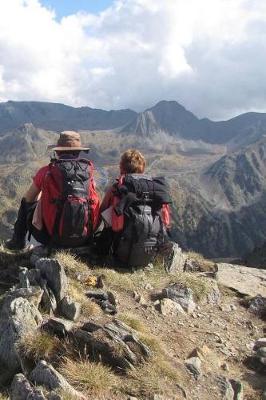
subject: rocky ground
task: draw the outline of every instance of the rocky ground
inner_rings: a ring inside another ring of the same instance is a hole
[[[119,271],[89,264],[85,253],[77,255],[69,252],[59,252],[48,255],[37,247],[32,254],[12,254],[2,250],[0,254],[0,284],[2,292],[0,314],[0,380],[2,388],[2,399],[22,400],[27,399],[132,399],[170,400],[175,399],[208,400],[212,399],[239,400],[266,399],[266,341],[265,337],[266,293],[266,271],[225,264],[215,264],[205,260],[197,254],[187,254],[180,257],[176,269],[169,274],[164,271],[160,260],[145,269],[132,272]]]

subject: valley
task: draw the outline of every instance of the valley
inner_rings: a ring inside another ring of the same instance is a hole
[[[0,212],[1,216],[0,231],[3,238],[8,236],[14,222],[19,199],[37,169],[49,161],[48,145],[56,142],[58,128],[79,130],[84,143],[91,145],[90,158],[94,161],[97,186],[101,194],[118,174],[119,155],[128,148],[139,148],[147,159],[147,173],[154,175],[165,175],[169,181],[173,202],[173,220],[172,235],[184,250],[193,250],[212,258],[243,257],[257,247],[261,246],[266,239],[266,178],[266,114],[250,113],[236,117],[229,121],[215,122],[206,119],[200,120],[176,102],[163,102],[150,109],[138,114],[129,110],[106,112],[102,110],[65,108],[51,103],[25,102],[0,103]]]

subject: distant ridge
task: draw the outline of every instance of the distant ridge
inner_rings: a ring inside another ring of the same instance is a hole
[[[48,130],[59,131],[68,129],[85,130],[116,130],[124,135],[129,133],[151,138],[155,135],[165,134],[188,140],[199,140],[212,144],[227,144],[234,149],[240,144],[245,146],[256,141],[266,133],[266,113],[259,113],[251,112],[240,115],[227,121],[214,122],[206,118],[200,119],[177,102],[164,100],[143,112],[138,113],[129,109],[108,111],[86,107],[75,108],[58,103],[15,101],[0,103],[0,134],[13,130],[26,123],[32,123],[35,127]]]
[[[118,128],[133,120],[137,113],[131,110],[107,111],[85,107],[76,108],[58,103],[40,102],[28,102],[24,101],[20,102],[13,101],[9,101],[4,103],[0,103],[0,132],[4,132],[15,129],[26,123],[30,123],[39,128],[57,131],[68,129],[106,130]]]
[[[266,133],[266,113],[259,113],[251,112],[243,114],[226,121],[221,121],[215,122],[206,118],[202,119],[198,119],[194,114],[187,110],[176,101],[161,101],[154,106],[137,115],[133,122],[124,127],[124,132],[128,131],[143,136],[151,136],[162,132],[185,139],[192,140],[202,140],[208,143],[215,144],[223,144],[233,142],[243,141],[244,136],[245,145],[253,142]]]

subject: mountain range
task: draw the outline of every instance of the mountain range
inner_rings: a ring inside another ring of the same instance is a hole
[[[148,172],[154,174],[165,174],[169,179],[173,200],[173,237],[186,249],[191,249],[212,257],[241,257],[266,241],[266,113],[249,112],[226,121],[212,121],[206,118],[200,119],[175,101],[162,101],[143,112],[137,113],[131,110],[105,111],[85,107],[75,108],[61,104],[37,102],[19,102],[9,101],[0,105],[0,144],[1,148],[0,161],[0,213],[2,217],[2,232],[8,232],[12,223],[13,213],[8,211],[8,207],[14,208],[21,190],[17,188],[27,183],[26,173],[30,176],[36,166],[47,161],[46,148],[48,144],[56,142],[57,131],[73,129],[81,131],[83,141],[91,144],[92,156],[96,163],[98,184],[102,191],[108,181],[116,176],[120,153],[130,147],[141,148],[148,160]],[[8,192],[4,188],[12,188]]]
[[[175,101],[162,101],[141,113],[137,113],[129,109],[108,111],[86,107],[76,108],[57,103],[37,102],[21,102],[10,101],[0,104],[0,135],[29,122],[39,128],[56,131],[69,129],[80,130],[106,130],[115,129],[125,133],[131,133],[151,137],[156,134],[164,133],[187,140],[200,140],[213,144],[227,144],[235,148],[238,143],[248,144],[255,141],[266,132],[266,113],[259,113],[251,112],[243,114],[226,121],[212,121],[206,118],[200,119]]]

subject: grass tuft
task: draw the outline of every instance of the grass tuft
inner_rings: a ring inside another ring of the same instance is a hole
[[[20,349],[24,352],[25,356],[35,361],[42,359],[46,360],[51,358],[57,354],[59,348],[60,342],[58,338],[49,334],[44,331],[38,331],[30,334],[24,335],[20,342]]]
[[[78,259],[78,257],[74,255],[69,251],[60,251],[56,252],[55,257],[59,262],[65,269],[68,276],[72,277],[76,277],[77,273],[87,273],[89,268],[87,264]]]
[[[87,298],[84,292],[85,292],[81,284],[73,279],[70,279],[69,282],[68,293],[70,297],[81,304],[81,309],[83,316],[87,317],[100,315],[101,313],[101,309],[99,305]]]
[[[147,331],[147,327],[144,323],[144,322],[138,319],[130,313],[128,313],[124,312],[124,313],[119,314],[118,319],[125,323],[126,324],[133,329],[141,333],[146,333]]]
[[[104,393],[109,392],[115,387],[117,383],[117,379],[116,377],[110,368],[105,366],[100,363],[94,363],[87,361],[81,361],[83,360],[76,361],[66,358],[63,365],[61,366],[60,371],[73,386],[78,389],[89,394],[93,394],[95,395]]]
[[[162,394],[166,396],[173,394],[176,390],[176,385],[179,385],[183,380],[182,374],[179,372],[178,368],[173,367],[170,363],[160,358],[155,357],[150,361],[143,364],[135,370],[130,370],[128,373],[128,380],[125,386],[126,391],[136,396],[141,396],[147,398],[155,394]]]

